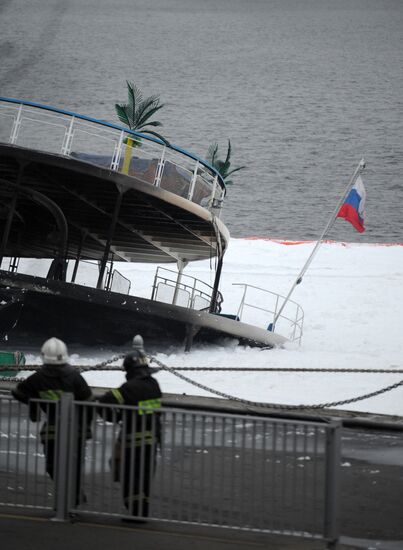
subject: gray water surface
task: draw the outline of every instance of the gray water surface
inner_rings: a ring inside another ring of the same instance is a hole
[[[228,137],[233,144],[233,164],[248,167],[234,176],[234,185],[230,187],[223,217],[233,237],[255,235],[293,239],[317,239],[361,156],[368,162],[363,177],[368,192],[366,232],[361,236],[345,220],[338,220],[328,238],[365,242],[403,242],[403,151],[403,63],[403,1],[391,0],[85,0],[0,0],[0,95],[40,102],[117,123],[113,104],[126,99],[125,79],[134,80],[147,95],[158,93],[166,106],[156,117],[165,125],[160,130],[171,142],[204,157],[210,143],[217,141],[224,156]]]

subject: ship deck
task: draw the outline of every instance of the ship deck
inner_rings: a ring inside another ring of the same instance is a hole
[[[0,327],[10,342],[53,334],[68,341],[77,339],[119,343],[128,340],[136,332],[146,332],[160,340],[164,334],[177,340],[183,340],[188,350],[195,336],[208,340],[226,335],[255,345],[272,346],[281,345],[287,338],[264,329],[218,315],[222,298],[218,290],[224,254],[229,242],[229,231],[219,218],[226,190],[221,175],[203,160],[178,147],[110,123],[46,106],[0,97],[0,229],[2,236],[0,247]],[[113,262],[166,264],[177,263],[178,271],[174,281],[156,275],[151,300],[130,295],[130,283],[119,274],[115,285]],[[190,284],[182,283],[183,270],[189,262],[216,258],[214,287],[198,290],[196,280]],[[77,271],[84,261],[92,261],[100,270],[95,288],[82,287],[76,280]],[[52,259],[48,273],[39,277],[18,270],[20,259]],[[49,318],[38,321],[45,309]]]

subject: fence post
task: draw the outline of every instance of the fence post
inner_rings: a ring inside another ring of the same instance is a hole
[[[16,119],[15,120],[12,129],[9,141],[10,144],[15,144],[18,138],[18,136],[21,124],[22,116],[22,112],[23,104],[21,103],[18,110]]]
[[[70,120],[70,124],[66,130],[65,134],[61,148],[61,154],[66,156],[70,155],[71,149],[71,145],[74,133],[73,134],[73,129],[75,120],[75,116],[73,116]]]
[[[160,188],[161,184],[162,176],[165,165],[165,158],[166,146],[164,146],[162,151],[161,156],[157,164],[153,185]]]
[[[327,542],[327,549],[335,549],[339,538],[339,511],[340,489],[341,434],[342,420],[334,420],[327,425],[326,434],[325,465],[325,499],[324,522],[324,537]]]
[[[124,137],[124,131],[122,130],[120,134],[118,142],[115,146],[114,154],[113,155],[110,166],[111,170],[117,171],[119,170],[119,166],[122,153],[122,149]]]
[[[200,163],[197,161],[194,169],[188,193],[188,200],[192,200],[193,198],[194,191],[197,180],[198,172]]]
[[[56,512],[55,521],[66,521],[68,518],[69,473],[69,445],[70,439],[71,417],[73,406],[73,393],[63,393],[59,403],[59,415],[57,427],[57,450],[55,458],[55,485],[56,503],[55,501]]]

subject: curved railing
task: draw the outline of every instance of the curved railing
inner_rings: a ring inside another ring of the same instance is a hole
[[[233,286],[237,286],[243,288],[243,295],[237,313],[238,320],[261,326],[273,332],[277,332],[283,334],[288,334],[289,341],[295,341],[301,344],[303,332],[304,312],[301,306],[297,303],[291,300],[288,301],[282,313],[274,324],[278,311],[286,298],[281,295],[256,286],[243,283],[233,283]]]
[[[151,300],[163,302],[188,308],[198,310],[209,310],[213,293],[213,287],[191,276],[162,267],[158,267],[155,274],[152,293]],[[217,301],[219,308],[223,300],[221,293],[218,293],[218,299]]]
[[[70,157],[125,174],[183,197],[219,214],[226,191],[224,181],[218,172],[206,162],[185,150],[150,136],[135,132],[115,124],[56,108],[0,96],[0,142],[11,144]]]

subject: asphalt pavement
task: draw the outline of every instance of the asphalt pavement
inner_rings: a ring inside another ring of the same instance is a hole
[[[263,549],[296,550],[317,550],[326,548],[326,542],[310,539],[300,539],[295,537],[268,535],[231,530],[227,530],[153,522],[142,525],[123,524],[116,520],[90,521],[78,518],[73,522],[58,522],[42,517],[0,514],[0,532],[2,548],[13,550],[111,550],[117,547],[121,550],[199,550],[256,550]],[[338,550],[348,550],[365,547],[343,544],[336,545]]]

